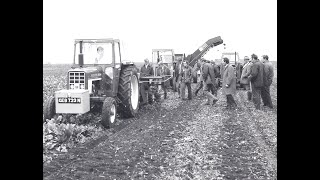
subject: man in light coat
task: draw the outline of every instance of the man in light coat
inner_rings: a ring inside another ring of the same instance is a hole
[[[223,72],[222,81],[222,91],[223,95],[226,95],[227,103],[227,109],[235,108],[237,105],[233,97],[236,93],[236,80],[234,67],[231,67],[233,66],[229,64],[229,59],[227,58],[223,58],[222,67],[223,68],[224,68]]]
[[[261,90],[261,95],[264,105],[272,109],[273,107],[273,106],[270,94],[270,87],[272,83],[274,74],[273,66],[270,61],[269,63],[268,57],[269,56],[265,55],[262,57],[262,61],[264,65],[264,84]]]
[[[215,83],[216,83],[215,79],[215,75],[214,68],[210,62],[210,61],[204,59],[204,63],[202,67],[202,76],[204,87],[204,91],[207,97],[208,98],[206,103],[204,104],[207,105],[213,105],[219,100],[212,94],[215,94],[216,88]]]
[[[261,90],[264,84],[263,80],[264,72],[264,66],[258,59],[257,55],[254,54],[250,57],[252,57],[252,61],[253,63],[250,69],[250,74],[248,77],[249,81],[251,82],[252,94],[252,99],[255,106],[255,108],[260,110],[261,98]]]
[[[240,81],[240,82],[244,88],[247,92],[247,98],[249,102],[252,98],[252,94],[251,92],[250,83],[248,77],[250,73],[250,68],[252,64],[249,58],[250,57],[245,56],[244,59],[244,63],[241,76]]]

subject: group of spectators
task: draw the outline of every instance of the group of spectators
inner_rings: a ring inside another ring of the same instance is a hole
[[[195,70],[200,72],[200,79],[193,94],[191,86],[193,78],[192,74],[193,70],[188,64],[188,62],[185,58],[182,62],[177,62],[174,69],[175,71],[174,84],[179,96],[183,100],[192,100],[192,95],[197,96],[199,91],[202,89],[208,100],[203,105],[213,105],[218,101],[217,92],[219,88],[219,79],[222,79],[222,93],[226,98],[227,105],[226,106],[227,109],[234,109],[238,106],[234,99],[237,85],[236,86],[237,81],[235,69],[230,63],[228,58],[223,58],[223,62],[220,66],[216,65],[214,61],[210,61],[202,58],[196,65]],[[272,63],[270,63],[267,55],[262,55],[262,62],[258,59],[257,55],[252,54],[250,59],[246,56],[245,56],[240,79],[241,86],[247,91],[247,97],[248,101],[252,101],[256,109],[261,109],[260,105],[261,103],[261,97],[265,107],[273,108],[273,106],[270,94],[270,87],[274,76]],[[150,83],[145,82],[141,84],[142,105],[144,104],[151,103],[151,98],[154,94],[156,100],[160,99],[159,93],[155,92],[155,93],[150,90]],[[145,64],[140,69],[141,76],[153,76],[154,74],[153,67],[149,64],[149,60],[145,58]],[[170,69],[160,61],[157,70],[157,75],[170,75]],[[161,84],[161,86],[164,92],[164,99],[167,99],[167,89],[170,85],[169,80]],[[187,99],[185,95],[186,88],[188,92]]]
[[[251,60],[247,57],[244,58],[244,63],[242,72],[240,82],[247,91],[247,98],[250,102],[252,100],[254,104],[256,109],[260,109],[261,102],[261,98],[263,102],[263,105],[269,107],[269,108],[273,108],[273,106],[270,93],[270,87],[272,83],[274,75],[274,70],[271,62],[269,62],[269,58],[267,55],[263,55],[261,62],[258,58],[257,55],[253,54],[252,53]]]

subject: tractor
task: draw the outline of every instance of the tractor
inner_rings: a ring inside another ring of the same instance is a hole
[[[106,128],[112,128],[115,124],[118,115],[124,118],[133,117],[137,114],[139,107],[139,77],[136,66],[131,62],[127,61],[123,61],[121,56],[120,41],[117,39],[107,38],[109,39],[76,39],[74,42],[74,56],[72,68],[67,73],[67,89],[56,91],[54,96],[50,97],[46,103],[44,109],[44,120],[53,118],[57,114],[83,114],[95,110],[99,110],[101,113],[101,124]]]

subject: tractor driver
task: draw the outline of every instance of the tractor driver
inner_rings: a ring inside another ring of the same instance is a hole
[[[100,46],[97,48],[97,56],[96,56],[94,64],[111,64],[112,62],[104,56],[104,48]]]

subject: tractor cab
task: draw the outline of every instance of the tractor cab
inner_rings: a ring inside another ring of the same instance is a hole
[[[68,75],[68,80],[67,89],[88,89],[91,96],[116,96],[117,88],[118,81],[121,68],[121,61],[120,44],[119,40],[115,39],[76,39],[74,45],[74,60],[72,69],[69,70]]]

